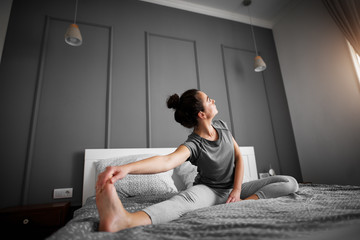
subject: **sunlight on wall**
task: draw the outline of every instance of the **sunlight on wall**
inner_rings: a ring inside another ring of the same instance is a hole
[[[355,52],[355,51],[349,42],[348,43],[348,44],[352,58],[354,65],[357,75],[357,77],[360,83],[360,55]]]

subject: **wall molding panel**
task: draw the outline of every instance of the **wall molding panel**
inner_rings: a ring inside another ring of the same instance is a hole
[[[47,15],[45,23],[43,34],[42,45],[40,56],[39,66],[38,73],[35,90],[35,94],[33,103],[33,107],[31,117],[31,122],[29,131],[29,135],[27,151],[26,155],[24,176],[23,180],[22,199],[22,204],[25,205],[28,203],[28,199],[30,178],[32,164],[33,158],[34,146],[36,130],[38,121],[39,107],[41,95],[41,91],[43,83],[43,76],[47,44],[50,21],[50,17]]]
[[[266,155],[270,160],[270,164],[277,172],[281,172],[281,168],[279,160],[278,148],[276,138],[274,132],[274,128],[266,85],[266,81],[263,73],[255,73],[253,70],[253,60],[256,52],[250,50],[221,45],[222,56],[229,108],[231,123],[232,133],[235,139],[239,139],[238,145],[242,145],[242,138],[247,138],[246,142],[255,147],[255,149],[259,149],[258,157],[265,158]],[[258,169],[267,169],[270,167],[258,162]],[[255,138],[250,136],[258,130]],[[252,93],[257,93],[255,98]],[[266,138],[265,142],[260,138]],[[250,129],[244,129],[245,126]],[[259,128],[263,130],[258,131]]]
[[[185,90],[192,88],[200,89],[199,70],[197,52],[196,41],[178,37],[162,35],[153,33],[145,32],[146,54],[146,80],[147,134],[147,147],[164,147],[165,145],[174,146],[173,144],[180,144],[179,140],[185,138],[183,128],[176,125],[180,124],[174,122],[173,114],[170,115],[165,103],[168,96],[174,93],[181,94]],[[162,140],[158,137],[161,127],[170,126],[167,130],[171,133],[173,128],[177,129],[171,134],[179,136],[178,141],[174,141],[170,138],[166,140]],[[152,121],[153,115],[157,117],[156,121]],[[159,119],[159,114],[164,117]],[[186,75],[183,78],[178,75]],[[162,96],[162,98],[158,98],[155,96]],[[171,66],[167,64],[171,61]],[[162,121],[163,118],[166,120]]]
[[[44,101],[48,102],[49,98],[44,99],[44,86],[50,81],[55,81],[53,76],[46,73],[50,61],[48,55],[53,55],[54,46],[58,46],[59,42],[54,42],[52,34],[58,31],[56,28],[61,25],[67,26],[72,21],[46,16],[45,24],[43,34],[43,41],[40,55],[39,66],[34,97],[31,121],[31,126],[29,132],[28,146],[25,164],[23,187],[22,194],[22,204],[25,205],[29,203],[29,193],[31,186],[34,164],[41,150],[41,144],[37,141],[40,136],[46,137],[46,133],[44,132],[40,133],[39,130],[44,124],[39,125],[39,120],[44,120],[41,114],[44,108]],[[106,100],[105,106],[106,112],[102,117],[106,119],[102,128],[104,136],[103,145],[105,148],[109,148],[110,144],[111,118],[111,102],[112,80],[112,56],[113,50],[112,39],[113,32],[112,27],[95,24],[80,22],[77,23],[83,31],[85,27],[90,28],[104,29],[109,34],[104,38],[107,38],[107,48],[106,53],[107,57],[105,62],[106,68],[105,78]],[[75,63],[67,69],[63,76],[66,78],[71,78],[75,83],[77,76],[72,76],[74,71],[76,73],[77,64]],[[82,46],[78,47],[65,46],[69,51],[70,55],[72,50],[77,54],[77,49],[86,48],[86,42]],[[63,39],[59,39],[61,44],[65,44]],[[70,127],[68,128],[78,127],[73,125],[74,126],[64,126],[65,128]],[[86,89],[86,79],[83,83]],[[85,36],[84,42],[89,40]],[[53,64],[61,64],[61,61]],[[59,107],[55,105],[52,107],[56,108]],[[51,44],[52,49],[48,49]],[[64,99],[66,94],[65,92],[64,92]],[[48,137],[55,137],[49,135]]]

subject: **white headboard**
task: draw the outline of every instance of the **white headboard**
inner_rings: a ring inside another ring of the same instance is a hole
[[[94,162],[109,158],[125,156],[143,154],[150,154],[165,155],[173,152],[177,148],[123,148],[121,149],[86,149],[85,152],[84,170],[83,183],[83,189],[82,204],[84,205],[88,197],[95,195],[95,191],[96,175],[95,169]],[[241,154],[244,160],[244,165],[245,171],[244,182],[252,180],[258,179],[258,176],[256,164],[254,149],[253,147],[240,147]]]

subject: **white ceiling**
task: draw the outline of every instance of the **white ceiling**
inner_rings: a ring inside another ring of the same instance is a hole
[[[246,23],[250,23],[249,12],[250,11],[253,25],[269,28],[273,28],[274,24],[285,15],[288,10],[296,6],[300,0],[253,0],[249,10],[249,8],[243,5],[243,0],[140,0],[143,1],[148,2],[189,11],[226,19]]]

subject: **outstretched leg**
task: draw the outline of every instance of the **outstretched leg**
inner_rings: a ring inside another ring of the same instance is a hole
[[[100,218],[99,231],[116,232],[124,229],[142,225],[146,225],[151,224],[151,220],[149,216],[145,212],[141,211],[133,213],[127,212],[123,206],[118,196],[114,185],[110,183],[106,183],[103,189],[99,189],[96,193],[96,203],[98,210]]]

